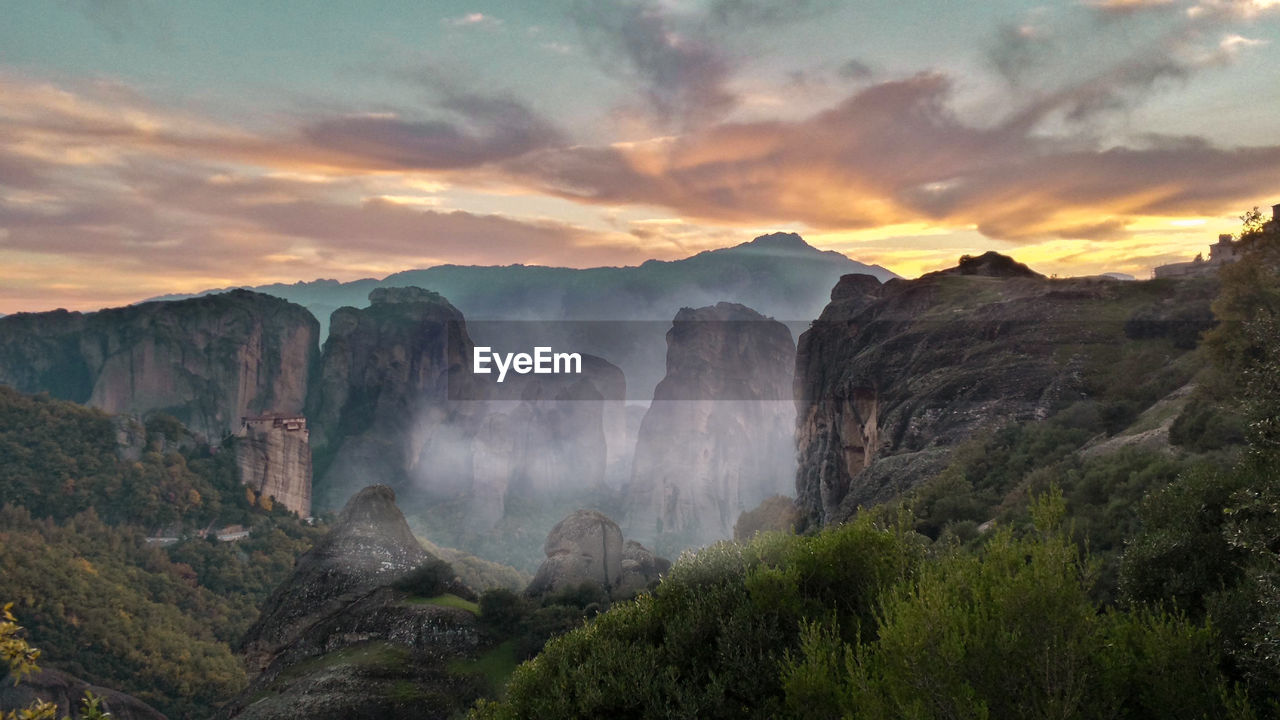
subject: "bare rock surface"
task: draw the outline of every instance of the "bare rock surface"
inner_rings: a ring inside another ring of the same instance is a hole
[[[788,327],[741,305],[722,303],[713,306],[679,311],[668,334],[667,375],[655,389],[654,400],[640,425],[631,481],[625,500],[624,526],[629,537],[656,545],[660,551],[675,551],[731,537],[733,525],[740,513],[772,495],[790,493],[794,475],[792,379],[795,348]]]
[[[625,598],[650,587],[670,568],[670,562],[657,556],[649,549],[634,540],[624,540],[618,525],[607,516],[597,510],[581,509],[572,513],[556,525],[548,535],[544,547],[546,558],[526,591],[530,595],[543,595],[589,583],[604,588],[615,600]]]
[[[547,558],[539,568],[528,589],[530,594],[543,594],[590,581],[607,589],[616,586],[621,578],[622,567],[623,537],[618,525],[604,514],[594,510],[577,510],[560,522],[548,534],[544,547]]]
[[[318,340],[318,324],[306,309],[275,297],[242,290],[172,302],[153,302],[85,314],[61,310],[45,313],[21,313],[0,318],[0,381],[26,393],[47,392],[58,398],[91,405],[109,413],[144,416],[158,411],[172,415],[204,440],[215,442],[239,429],[243,416],[302,412]]]

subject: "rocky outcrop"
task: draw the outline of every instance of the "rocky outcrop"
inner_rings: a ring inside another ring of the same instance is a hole
[[[547,557],[526,590],[529,595],[543,595],[589,583],[601,587],[615,599],[628,597],[651,586],[670,566],[669,562],[656,556],[647,548],[632,539],[624,542],[620,528],[614,521],[599,511],[582,509],[572,513],[556,525],[548,535],[543,549]]]
[[[337,504],[357,487],[371,482],[391,486],[412,502],[414,497],[443,498],[467,492],[471,484],[471,442],[485,413],[482,391],[470,369],[473,347],[461,313],[438,294],[417,288],[379,288],[370,293],[370,308],[339,308],[330,319],[330,334],[323,348],[319,377],[310,394],[307,416],[311,422],[311,440],[318,457],[331,459],[318,468],[317,492],[326,504]]]
[[[471,659],[484,645],[473,613],[462,600],[475,597],[453,577],[451,569],[421,549],[396,505],[394,492],[386,486],[373,486],[360,491],[345,507],[333,529],[314,548],[300,558],[293,576],[274,591],[242,644],[247,665],[256,674],[245,692],[223,709],[223,717],[262,720],[290,718],[451,718],[471,704],[482,688],[472,679],[452,673],[449,665]]]
[[[54,669],[46,669],[27,677],[18,686],[6,681],[0,684],[0,714],[26,708],[38,700],[55,704],[58,708],[56,718],[79,717],[79,709],[87,691],[102,699],[101,709],[109,714],[115,720],[166,720],[166,716],[137,698],[118,691],[89,684],[69,674]]]
[[[175,302],[155,302],[87,314],[62,312],[11,315],[0,320],[0,382],[29,393],[45,391],[56,397],[97,407],[113,414],[144,415],[159,411],[172,415],[203,439],[215,441],[238,430],[243,417],[271,412],[301,413],[318,341],[318,323],[304,308],[270,296],[240,290]]]
[[[342,308],[334,314],[323,352],[319,382],[312,392],[308,415],[316,461],[315,505],[322,507],[338,504],[356,485],[371,481],[394,487],[403,506],[427,520],[435,532],[448,543],[473,550],[518,544],[523,552],[531,535],[540,541],[553,519],[586,502],[583,492],[602,492],[619,483],[617,466],[630,466],[624,403],[627,382],[619,369],[604,359],[582,353],[581,374],[508,374],[500,384],[496,376],[473,373],[473,346],[464,317],[441,295],[415,287],[374,290],[369,309]],[[508,514],[513,499],[521,501],[522,516],[512,519]],[[494,352],[527,351],[533,346],[495,347]]]
[[[639,430],[631,482],[626,493],[624,525],[628,535],[647,543],[656,543],[660,550],[674,551],[731,537],[733,525],[741,512],[755,506],[768,496],[790,492],[795,469],[792,441],[794,414],[791,391],[795,347],[787,327],[740,305],[721,303],[715,306],[679,311],[668,334],[667,374],[659,385]]]
[[[623,538],[619,526],[604,514],[593,510],[578,510],[557,524],[548,535],[544,547],[547,558],[539,568],[528,589],[529,594],[543,594],[587,582],[597,584],[607,590],[617,585],[621,579],[622,566]]]
[[[616,586],[610,591],[613,599],[623,599],[634,595],[639,592],[653,589],[661,578],[671,567],[670,561],[655,554],[648,548],[634,540],[626,540],[623,550],[621,565],[621,576]]]
[[[300,416],[259,416],[245,419],[235,444],[237,462],[242,482],[253,491],[253,499],[261,506],[280,505],[304,518],[311,515],[312,460],[306,419]]]
[[[246,634],[242,646],[249,668],[256,670],[264,669],[282,648],[295,641],[310,625],[379,587],[387,585],[426,562],[430,557],[413,535],[396,503],[395,492],[389,487],[376,485],[365,488],[351,498],[340,514],[334,527],[319,543],[300,558],[290,579],[276,589],[264,604],[259,618]]]
[[[1117,355],[1117,347],[1136,338],[1125,317],[1148,317],[1154,307],[1177,318],[1208,303],[1209,291],[1184,299],[1182,289],[1172,284],[1116,282],[1097,278],[1049,279],[1008,258],[991,252],[976,258],[963,258],[959,266],[910,281],[892,280],[882,285],[869,276],[847,275],[832,289],[830,305],[798,342],[795,377],[797,468],[796,487],[801,527],[843,521],[860,506],[888,500],[928,479],[946,465],[953,447],[979,432],[1018,422],[1040,420],[1086,397]],[[1141,330],[1156,335],[1181,331],[1180,320]]]
[[[1017,277],[1045,279],[1045,276],[1033,270],[1028,266],[1018,262],[1009,257],[993,251],[989,251],[979,256],[962,256],[956,267],[942,270],[927,275],[949,275],[999,277],[1011,278]]]

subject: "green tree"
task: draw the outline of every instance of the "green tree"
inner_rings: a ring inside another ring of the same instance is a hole
[[[37,663],[41,651],[30,646],[23,636],[21,627],[12,613],[12,603],[7,603],[0,612],[0,659],[7,665],[8,673],[14,680],[15,684],[20,684],[26,677],[39,671]],[[37,700],[29,707],[0,713],[0,720],[53,720],[57,714],[57,705],[44,700]],[[101,698],[86,691],[79,715],[82,720],[103,720],[111,716],[101,709]]]

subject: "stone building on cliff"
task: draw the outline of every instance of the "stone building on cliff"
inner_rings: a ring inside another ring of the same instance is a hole
[[[236,453],[241,480],[253,494],[253,501],[265,507],[279,504],[302,517],[309,517],[311,510],[312,469],[308,429],[305,417],[298,415],[267,415],[242,418],[242,426],[237,434]]]
[[[1205,259],[1201,253],[1191,261],[1156,266],[1153,270],[1153,278],[1177,278],[1210,276],[1223,266],[1236,262],[1245,254],[1245,241],[1233,239],[1232,234],[1220,234],[1217,243],[1211,246],[1209,258]],[[1280,204],[1272,205],[1273,217],[1264,227],[1273,228],[1280,227]]]

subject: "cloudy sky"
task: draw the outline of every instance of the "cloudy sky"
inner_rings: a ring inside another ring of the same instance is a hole
[[[911,276],[953,264],[957,255],[998,249],[1049,273],[1069,275],[1121,270],[1144,278],[1154,264],[1190,258],[1220,233],[1238,230],[1240,212],[1280,201],[1280,0],[1064,0],[1060,2],[912,0],[594,0],[332,3],[289,0],[211,3],[190,0],[0,0],[0,311],[99,308],[167,292],[327,277],[348,280],[441,263],[594,266],[677,258],[777,230],[798,230],[810,243]]]

